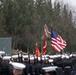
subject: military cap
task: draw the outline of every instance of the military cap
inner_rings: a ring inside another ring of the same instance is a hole
[[[16,62],[15,62],[10,63],[14,66],[12,67],[19,70],[23,70],[26,66],[24,64]]]

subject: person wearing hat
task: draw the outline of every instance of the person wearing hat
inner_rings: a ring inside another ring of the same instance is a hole
[[[0,59],[0,75],[11,75],[9,63],[5,62],[1,57]]]
[[[51,66],[47,67],[43,67],[42,70],[44,71],[43,74],[44,75],[56,75],[56,69],[59,67],[55,66]]]
[[[12,75],[24,75],[23,70],[26,66],[24,64],[16,62],[12,62],[11,65],[13,66]]]
[[[8,63],[10,62],[11,58],[11,56],[3,56],[2,60],[3,58],[3,62],[4,61]]]

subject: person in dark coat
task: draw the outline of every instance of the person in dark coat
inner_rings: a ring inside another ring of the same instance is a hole
[[[4,61],[0,58],[0,75],[11,75],[9,64],[10,63],[8,63]]]

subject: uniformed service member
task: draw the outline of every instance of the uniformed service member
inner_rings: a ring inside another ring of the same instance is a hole
[[[44,72],[43,75],[56,75],[56,69],[59,67],[55,66],[50,66],[48,67],[44,67],[42,68]]]
[[[11,75],[10,70],[9,63],[8,63],[2,60],[4,59],[0,58],[0,75]]]
[[[23,70],[26,66],[24,64],[16,62],[13,62],[11,63],[13,67],[12,75],[24,75]]]

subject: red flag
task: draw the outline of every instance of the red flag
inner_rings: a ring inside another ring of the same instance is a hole
[[[36,44],[36,50],[35,55],[39,57],[40,57],[40,53],[37,43]]]
[[[64,49],[67,44],[65,40],[63,40],[61,36],[54,30],[51,28],[51,34],[52,42],[51,43],[53,44],[51,44],[55,51],[56,50],[58,52],[60,52]]]
[[[49,32],[48,27],[45,23],[44,28],[44,32],[42,36],[43,41],[43,45],[42,54],[43,55],[46,53],[47,49],[47,38],[48,40],[51,36],[50,37],[51,32]]]
[[[47,41],[48,40],[44,39],[43,46],[42,55],[44,55],[46,53],[47,49]]]

